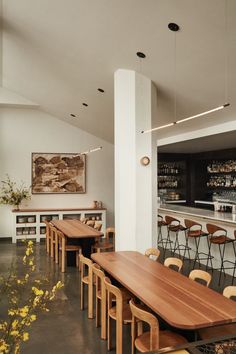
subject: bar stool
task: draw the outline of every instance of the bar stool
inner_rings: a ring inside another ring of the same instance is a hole
[[[203,260],[209,261],[209,257],[213,258],[209,253],[199,252],[199,247],[201,238],[203,237],[207,237],[208,248],[209,250],[209,244],[208,233],[202,231],[202,225],[192,220],[186,219],[185,218],[184,222],[187,229],[185,235],[186,233],[186,243],[187,247],[190,246],[188,242],[189,238],[193,238],[195,243],[195,256],[193,266],[193,270],[195,267],[195,265],[198,260],[199,266],[200,268],[201,264],[200,261]],[[189,258],[190,258],[190,254],[189,254]],[[189,252],[189,250],[188,249],[188,254]],[[185,258],[185,253],[184,256]]]
[[[185,243],[185,245],[179,243],[179,232],[187,230],[185,229],[187,228],[181,225],[179,220],[170,216],[165,216],[165,223],[166,221],[168,231],[167,235],[167,243],[170,243],[170,249],[173,256],[177,250],[180,257],[181,255],[181,253],[180,253],[182,250],[185,251],[187,247]],[[170,236],[170,232],[174,233],[175,235],[175,239],[173,248],[171,248],[171,245],[170,240],[171,242]],[[165,257],[166,247],[165,246],[164,255],[164,259]]]
[[[233,260],[235,261],[226,260],[225,259],[223,263],[227,263],[232,264],[232,267],[225,267],[224,265],[224,270],[233,269],[232,281],[232,285],[233,285],[235,276],[236,266],[236,250],[235,246],[236,238],[236,229],[234,232],[234,239],[230,239],[232,240],[227,242],[228,243],[232,242],[234,254],[235,259]]]
[[[161,331],[159,329],[159,324],[158,320],[154,315],[149,312],[144,310],[135,304],[133,300],[129,302],[132,314],[132,353],[134,353],[136,348],[141,352],[148,352],[168,347],[173,347],[187,343],[187,340],[182,336],[176,333],[167,330]],[[146,322],[150,327],[150,331],[143,333],[137,333],[137,322],[141,322],[139,321]]]
[[[163,227],[167,226],[167,225],[162,216],[160,215],[158,215],[158,230],[157,245],[158,248],[160,242],[161,243],[163,248],[163,241],[166,239],[164,238],[163,240],[162,229]]]
[[[132,316],[129,304],[126,303],[126,299],[124,299],[122,291],[117,287],[111,284],[110,278],[106,277],[105,276],[104,281],[105,287],[107,291],[108,317],[107,315],[108,327],[108,350],[112,349],[111,348],[111,329],[110,320],[111,318],[116,321],[116,354],[122,354],[123,339],[123,332],[122,327],[123,323],[127,324],[132,322]],[[112,303],[113,298],[115,298],[116,302],[114,306]]]
[[[234,274],[235,272],[235,262],[224,260],[224,257],[226,244],[232,243],[235,257],[236,259],[236,253],[235,246],[234,242],[236,241],[236,233],[234,233],[235,238],[234,239],[227,237],[227,230],[224,229],[216,225],[212,224],[207,224],[206,227],[209,234],[210,235],[209,240],[210,241],[209,246],[209,255],[211,255],[211,248],[212,244],[218,245],[220,257],[220,262],[221,264],[219,270],[220,270],[219,283],[220,284],[222,273],[223,272],[225,276],[225,270],[224,263],[228,262],[234,264],[234,267],[229,267],[226,269],[234,269]],[[207,264],[207,269],[208,267],[208,262]],[[212,268],[214,270],[213,265]],[[212,261],[211,264],[212,266]]]

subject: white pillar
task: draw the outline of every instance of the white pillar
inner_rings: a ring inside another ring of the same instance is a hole
[[[151,134],[141,134],[141,131],[151,128],[153,119],[156,118],[156,90],[150,79],[134,71],[120,69],[115,72],[115,217],[116,239],[116,250],[136,250],[142,252],[156,244],[157,222],[157,145],[156,141]],[[141,165],[140,160],[143,156],[149,156],[151,163],[147,166]]]

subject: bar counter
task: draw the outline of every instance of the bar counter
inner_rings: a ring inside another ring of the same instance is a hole
[[[215,223],[216,222],[222,224],[229,224],[229,226],[234,227],[236,228],[236,214],[229,213],[223,212],[215,212],[215,211],[198,208],[191,207],[179,205],[170,205],[164,204],[166,205],[161,205],[158,209],[158,213],[172,213],[184,215],[202,219],[203,220],[207,220],[207,222],[211,222]]]

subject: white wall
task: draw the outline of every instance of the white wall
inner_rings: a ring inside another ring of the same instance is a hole
[[[48,152],[75,153],[87,150],[89,148],[103,146],[102,150],[91,154],[87,156],[87,173],[86,194],[33,195],[31,201],[26,202],[28,207],[47,208],[91,207],[93,200],[101,200],[108,210],[107,217],[107,225],[114,225],[114,146],[96,137],[85,132],[39,110],[2,108],[0,111],[0,180],[5,179],[5,174],[7,173],[18,182],[24,181],[27,185],[31,185],[31,152]],[[10,206],[0,206],[0,237],[9,237],[11,231],[12,215]]]

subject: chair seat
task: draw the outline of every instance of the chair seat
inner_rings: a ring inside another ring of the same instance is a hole
[[[236,334],[236,324],[228,324],[230,325],[226,325],[214,327],[206,328],[199,330],[200,337],[203,339],[207,339],[219,337],[221,336],[233,334],[233,335]]]
[[[181,225],[169,225],[169,227],[168,227],[170,231],[176,232],[181,231],[183,231],[187,229]]]
[[[165,226],[168,224],[164,221],[158,221],[158,227]]]
[[[210,238],[210,242],[214,244],[224,244],[224,243],[233,241],[232,239],[227,237],[228,236],[223,235],[222,236],[218,236],[212,237]]]
[[[95,249],[110,249],[114,247],[114,245],[112,243],[108,242],[98,242],[94,244],[93,247]]]
[[[206,236],[209,234],[207,233],[206,233],[201,230],[192,230],[188,232],[187,235],[189,237],[197,237]]]
[[[65,250],[69,252],[70,251],[80,251],[82,250],[81,246],[75,245],[66,245]],[[62,248],[62,247],[59,248],[61,252]]]
[[[153,348],[153,350],[155,350],[173,346],[174,347],[188,342],[187,341],[186,339],[180,335],[176,333],[168,331],[160,331],[159,334],[159,347]],[[135,343],[136,348],[141,352],[146,352],[150,351],[150,332],[146,332],[136,338]]]
[[[123,300],[128,302],[131,299],[132,295],[124,288],[120,288],[120,289],[122,293]],[[98,290],[97,294],[97,298],[101,300],[101,290]],[[116,299],[113,295],[111,299],[111,300],[115,302],[116,300]]]
[[[122,317],[124,322],[126,323],[130,323],[132,320],[132,316],[129,304],[123,304],[123,312]],[[109,313],[110,317],[114,319],[115,321],[116,319],[116,306],[113,306],[113,307],[109,309]]]
[[[86,284],[89,284],[89,276],[85,276],[82,278],[82,282]]]

